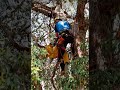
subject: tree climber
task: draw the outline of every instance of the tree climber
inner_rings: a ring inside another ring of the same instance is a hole
[[[62,76],[65,72],[65,63],[63,59],[63,56],[66,50],[66,47],[68,43],[74,44],[74,37],[72,33],[70,33],[71,28],[71,24],[70,26],[69,22],[59,19],[58,19],[55,25],[55,29],[57,40],[57,42],[55,41],[58,48],[58,63],[56,64],[56,68],[60,63],[61,71]],[[74,48],[72,44],[71,47],[72,45],[71,49],[72,47],[72,52],[74,55]]]

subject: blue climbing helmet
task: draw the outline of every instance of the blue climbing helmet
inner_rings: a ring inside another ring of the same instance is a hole
[[[71,28],[71,24],[70,26],[69,22],[65,21],[60,21],[56,23],[56,28],[58,32],[60,32],[66,30],[70,30]]]

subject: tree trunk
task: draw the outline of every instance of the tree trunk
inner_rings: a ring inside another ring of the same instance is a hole
[[[90,82],[88,83],[92,84],[90,86],[90,90],[94,89],[97,90],[98,90],[98,86],[100,90],[108,90],[108,89],[115,90],[120,90],[117,88],[120,88],[119,86],[120,86],[119,82],[116,81],[114,77],[115,75],[117,79],[120,76],[118,75],[117,75],[119,71],[118,67],[120,67],[120,54],[119,50],[120,48],[117,48],[120,43],[120,37],[118,41],[117,34],[120,30],[120,9],[120,5],[119,0],[90,0],[90,37],[90,45],[89,52],[90,50],[89,59],[89,69],[90,71],[89,76]],[[102,80],[98,79],[102,77]],[[107,88],[107,89],[105,88],[104,86],[108,87]],[[92,85],[93,83],[91,82],[94,82],[94,85]],[[107,74],[107,75],[104,74],[108,73]],[[119,23],[114,23],[117,22]],[[115,54],[116,52],[116,56]],[[109,78],[110,76],[111,78]],[[112,80],[110,79],[112,78]]]
[[[90,55],[90,68],[93,69],[91,68],[103,70],[107,68],[111,67],[111,66],[113,63],[113,52],[114,52],[112,47],[113,45],[112,41],[113,37],[113,24],[114,18],[117,13],[118,13],[120,12],[116,9],[119,8],[117,3],[115,2],[118,0],[113,1],[111,0],[107,1],[103,0],[97,0],[99,1],[92,0],[90,3],[91,7],[90,5],[90,23],[91,21],[90,26],[90,52],[91,50]]]
[[[85,39],[86,31],[88,30],[85,30],[85,22],[84,13],[85,5],[87,2],[87,0],[78,0],[77,13],[75,19],[75,20],[73,28],[73,32],[75,37],[75,50],[78,56],[81,57],[84,51],[81,51],[80,49],[80,45]]]

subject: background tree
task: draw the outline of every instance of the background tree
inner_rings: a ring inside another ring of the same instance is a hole
[[[22,90],[26,89],[30,89],[30,81],[31,69],[30,65],[31,57],[30,47],[31,41],[30,37],[31,33],[30,28],[30,5],[31,7],[30,2],[29,0],[21,0],[23,1],[15,0],[11,0],[13,1],[7,0],[0,0],[2,1],[0,4],[0,90],[17,90],[22,89]]]
[[[120,31],[119,27],[120,23],[119,24],[120,18],[119,20],[120,3],[116,3],[119,1],[117,0],[100,0],[94,1],[96,0],[91,0],[90,3],[90,40],[90,72],[91,70],[90,77],[90,89],[95,89],[99,90],[103,89],[104,90],[112,89],[117,90],[120,83],[118,78],[120,77],[118,73],[119,72],[118,67],[120,66],[119,63],[120,52],[118,51],[120,50],[118,47],[120,43],[119,44],[118,36],[119,38],[118,32]]]

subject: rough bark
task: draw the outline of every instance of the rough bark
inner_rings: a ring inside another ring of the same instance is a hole
[[[87,2],[87,0],[78,0],[77,13],[75,17],[75,21],[73,27],[73,31],[75,38],[75,50],[77,54],[77,56],[81,57],[84,52],[85,51],[81,51],[79,47],[80,47],[81,42],[85,40],[85,35],[87,30],[85,28],[85,22],[84,13],[85,5]]]
[[[98,90],[98,86],[100,90],[105,90],[109,89],[108,88],[112,90],[118,90],[118,89],[120,85],[118,81],[117,83],[114,76],[119,77],[119,75],[115,74],[119,72],[118,66],[119,68],[120,66],[120,62],[119,64],[120,59],[117,57],[120,57],[120,52],[117,53],[116,56],[114,55],[117,48],[116,47],[116,46],[119,42],[116,37],[117,35],[115,32],[119,32],[120,24],[119,22],[118,27],[116,30],[116,31],[113,30],[114,26],[116,26],[114,22],[115,19],[117,14],[120,15],[120,5],[119,0],[90,0],[90,27],[89,25],[90,32],[90,36],[89,40],[90,45],[89,52],[90,50],[89,57],[89,68],[90,72],[89,75],[90,79],[89,83],[91,84],[90,87],[91,90],[94,89]],[[108,81],[112,79],[106,77],[111,77],[114,82],[110,82],[110,85]],[[104,81],[100,80],[101,76]],[[95,84],[93,85],[90,83],[94,82]],[[106,85],[107,89],[105,89],[104,85],[105,87]],[[119,21],[118,18],[117,20]],[[107,72],[107,76],[106,74]],[[115,58],[116,57],[118,58]],[[107,83],[104,83],[105,82]]]
[[[113,64],[113,52],[115,51],[112,51],[112,46],[113,44],[112,45],[113,27],[113,21],[116,14],[117,13],[119,13],[119,10],[116,8],[120,8],[119,7],[117,3],[117,0],[114,1],[110,0],[105,0],[107,1],[101,0],[97,0],[99,1],[92,0],[90,3],[90,9],[91,7],[90,12],[90,52],[91,50],[90,55],[90,69],[98,69],[103,70],[109,67]]]
[[[5,30],[4,29],[5,37],[8,37],[9,41],[8,43],[16,49],[20,51],[26,51],[30,52],[31,50],[31,48],[30,47],[26,47],[19,44],[14,40],[15,36],[16,32],[15,34],[16,31],[15,30],[11,30],[11,29],[7,24],[3,23],[1,23],[0,26],[2,28],[6,28],[10,30],[11,31]],[[26,34],[30,35],[29,34],[29,33],[26,32]],[[26,27],[29,28],[29,27],[30,26]]]

